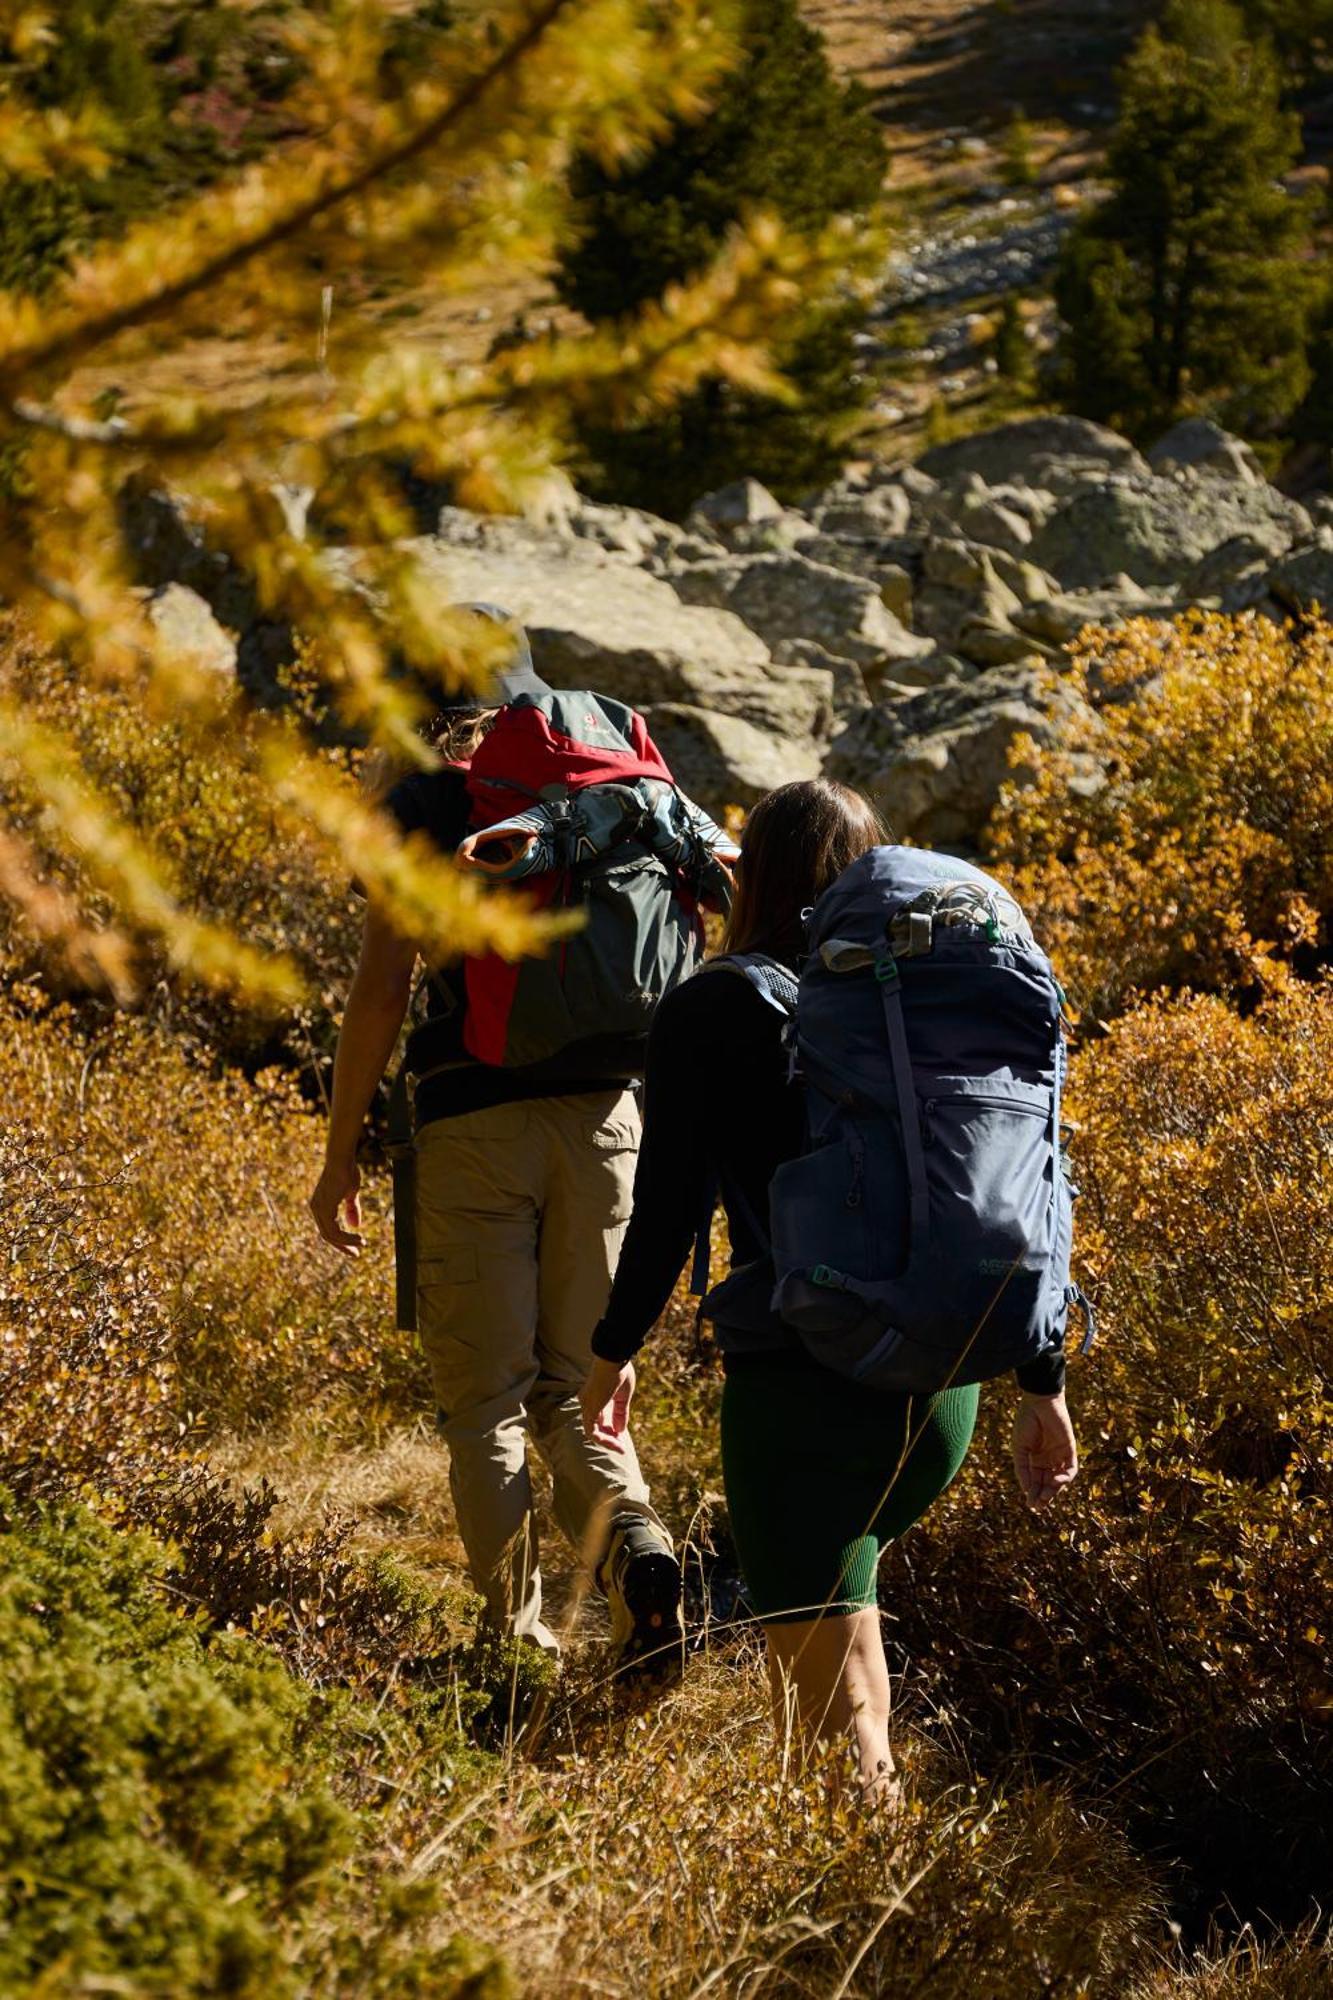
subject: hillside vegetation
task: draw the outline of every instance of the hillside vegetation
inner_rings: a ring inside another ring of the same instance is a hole
[[[9,1997],[631,2000],[1322,2000],[1330,1986],[1333,1405],[1333,628],[1326,620],[1330,514],[1272,489],[1244,442],[1187,422],[1143,459],[1125,439],[1067,417],[938,448],[898,479],[856,466],[796,507],[745,483],[676,522],[581,498],[568,476],[591,435],[670,424],[700,396],[793,409],[784,371],[811,319],[849,306],[865,233],[817,199],[809,217],[750,212],[729,185],[697,271],[672,264],[593,333],[511,337],[501,307],[532,296],[579,239],[578,189],[693,132],[742,65],[758,6],[641,0],[507,0],[495,7],[315,0],[216,8],[55,0],[46,13],[0,6],[0,153],[7,178],[0,307],[0,1615],[0,1989]],[[417,1353],[392,1324],[388,1178],[375,1121],[363,1144],[366,1254],[346,1264],[317,1245],[306,1205],[321,1154],[330,1051],[367,887],[428,955],[549,948],[550,927],[394,832],[372,801],[386,769],[431,762],[418,730],[445,693],[484,685],[494,659],[457,602],[500,594],[530,614],[542,660],[646,706],[681,773],[721,810],[823,767],[864,781],[907,835],[980,852],[1014,886],[1058,961],[1077,1021],[1068,1103],[1079,1200],[1078,1270],[1103,1330],[1070,1370],[1084,1474],[1057,1512],[1023,1512],[1007,1465],[1008,1389],[992,1388],[965,1472],[886,1561],[881,1590],[907,1802],[888,1820],[772,1738],[765,1676],[719,1492],[720,1361],[678,1295],[648,1349],[635,1425],[659,1504],[685,1547],[691,1656],[681,1685],[659,1696],[608,1680],[604,1613],[570,1560],[549,1579],[565,1672],[481,1636]],[[412,298],[473,314],[479,275],[496,314],[461,366]],[[229,376],[197,364],[233,334],[250,359]],[[996,3],[984,23],[1051,21],[1049,6]],[[825,105],[867,139],[864,112],[831,83]],[[1292,68],[1291,14],[1271,5]]]
[[[912,1799],[902,1828],[878,1828],[773,1762],[756,1643],[741,1624],[716,1485],[717,1366],[673,1311],[645,1368],[643,1449],[691,1555],[698,1651],[680,1692],[644,1708],[602,1685],[597,1619],[564,1578],[573,1665],[545,1694],[522,1661],[479,1653],[417,1359],[390,1327],[384,1183],[371,1177],[369,1256],[348,1268],[311,1241],[302,1201],[319,1159],[320,1121],[289,1073],[226,1070],[227,1031],[154,1010],[118,1020],[57,999],[19,931],[11,931],[0,1066],[12,1120],[3,1173],[7,1266],[0,1465],[13,1565],[0,1634],[23,1688],[5,1723],[25,1777],[10,1794],[7,1991],[38,1991],[58,1964],[72,1991],[124,1976],[134,1992],[529,1993],[694,1993],[707,1981],[746,1994],[990,1994],[1315,1995],[1329,1965],[1309,1918],[1330,1865],[1327,1570],[1333,1419],[1325,1388],[1333,1315],[1333,987],[1292,979],[1263,875],[1241,870],[1228,906],[1251,931],[1253,957],[1134,967],[1158,989],[1080,1047],[1073,1077],[1083,1276],[1098,1300],[1103,1334],[1073,1375],[1086,1469],[1070,1505],[1051,1520],[1023,1515],[1006,1486],[1004,1389],[987,1395],[982,1441],[964,1477],[890,1559],[882,1585]],[[1065,887],[1053,892],[1041,784],[1005,823],[1006,867],[1079,975],[1113,1006],[1126,987],[1123,938],[1136,836],[1178,855],[1176,893],[1210,900],[1214,852],[1243,851],[1245,782],[1208,684],[1168,678],[1166,700],[1198,769],[1230,773],[1200,804],[1169,737],[1113,802],[1121,845],[1061,835]],[[1297,642],[1216,623],[1177,642],[1214,651],[1267,752],[1281,747],[1260,719],[1275,665]],[[1258,1008],[1169,990],[1203,974],[1232,993],[1267,991]],[[279,837],[267,854],[278,910],[301,855]],[[242,917],[253,889],[239,870],[216,886],[218,914]],[[1213,1922],[1254,1926],[1234,1950],[1209,1933]]]

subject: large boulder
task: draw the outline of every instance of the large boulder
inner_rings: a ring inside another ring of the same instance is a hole
[[[914,617],[919,630],[928,635],[938,649],[962,655],[982,666],[1021,659],[1035,651],[1031,641],[1019,642],[1014,639],[1013,619],[1026,600],[1007,578],[1005,570],[1023,578],[1029,567],[1001,553],[958,539],[939,537],[927,542],[921,558],[922,581],[914,601]],[[1049,582],[1033,570],[1029,586],[1041,595]]]
[[[1070,415],[1020,419],[989,431],[932,448],[919,460],[919,470],[940,483],[959,484],[974,475],[990,487],[1014,484],[1060,491],[1084,478],[1112,471],[1146,473],[1146,463],[1131,442],[1094,423]]]
[[[784,667],[812,668],[828,673],[831,679],[833,707],[836,714],[866,705],[870,699],[870,691],[863,671],[856,662],[833,654],[812,640],[794,639],[781,641],[774,649],[774,663]]]
[[[486,522],[475,519],[469,541],[425,538],[408,545],[418,562],[441,578],[455,601],[482,600],[501,604],[527,626],[538,671],[556,686],[586,686],[642,709],[659,702],[678,702],[746,720],[752,727],[804,742],[827,727],[832,705],[832,675],[817,669],[775,666],[762,639],[728,611],[683,604],[667,581],[631,566],[587,540],[562,538],[518,522]]]
[[[803,543],[799,552],[808,560],[861,577],[875,586],[883,602],[906,626],[912,623],[915,552],[896,539],[884,541],[851,539],[820,534]]]
[[[918,638],[889,610],[874,582],[790,552],[691,565],[672,572],[671,582],[686,603],[716,607],[735,613],[771,649],[785,639],[809,639],[839,656],[856,661],[871,672],[890,672],[894,662],[915,658],[929,649],[929,641]]]
[[[976,851],[1005,784],[1031,778],[1031,768],[1013,762],[1017,740],[1025,735],[1044,747],[1064,743],[1075,730],[1094,739],[1098,725],[1092,710],[1056,675],[1040,667],[998,667],[960,685],[948,685],[862,711],[835,740],[825,766],[827,773],[866,792],[884,813],[896,837],[953,850]],[[1095,787],[1102,778],[1094,757],[1085,751],[1075,759],[1073,783]]]
[[[571,532],[634,565],[648,564],[673,555],[690,541],[685,530],[678,525],[644,511],[627,506],[596,503],[580,498],[567,517],[566,524]],[[441,515],[441,527],[447,540],[449,527],[462,511],[451,508]],[[463,531],[458,538],[465,540],[475,539]],[[465,515],[466,521],[475,522],[478,517]]]
[[[143,584],[156,591],[174,584],[185,586],[212,611],[221,626],[241,634],[259,617],[259,601],[254,585],[226,552],[210,546],[204,524],[183,497],[155,483],[147,474],[134,474],[122,485],[117,502],[121,532],[133,570]]]
[[[728,541],[733,531],[750,528],[758,524],[781,516],[784,510],[780,501],[757,480],[746,476],[701,497],[690,510],[687,525],[697,532],[710,533]]]
[[[1282,610],[1299,614],[1317,607],[1333,612],[1333,548],[1316,544],[1286,557],[1267,573],[1267,591]]]
[[[1068,590],[1096,589],[1121,572],[1144,586],[1170,586],[1226,542],[1241,534],[1266,542],[1276,556],[1313,531],[1305,509],[1267,485],[1248,487],[1232,481],[1152,478],[1104,480],[1078,489],[1035,536],[1029,554]]]
[[[887,483],[862,489],[838,486],[831,488],[809,512],[812,521],[821,534],[859,538],[901,537],[907,534],[911,522],[913,501],[900,483]]]
[[[1174,426],[1149,450],[1148,461],[1155,471],[1195,471],[1232,479],[1246,485],[1256,486],[1265,484],[1263,469],[1252,448],[1208,419],[1196,417],[1182,420]]]
[[[284,701],[283,671],[295,659],[295,639],[290,624],[265,612],[254,581],[229,554],[210,545],[206,525],[186,498],[155,483],[150,475],[135,473],[126,480],[117,498],[119,523],[131,569],[149,590],[157,593],[155,617],[160,627],[183,636],[188,629],[217,666],[223,663],[222,635],[235,634],[232,658],[238,680],[249,693],[263,703],[280,704]],[[271,494],[273,532],[289,533],[289,498]],[[190,597],[163,597],[172,586],[180,586]],[[207,630],[203,611],[211,614],[218,631]]]
[[[770,733],[737,716],[687,704],[667,703],[648,707],[645,712],[652,734],[679,783],[692,797],[716,814],[729,805],[750,806],[780,784],[819,776],[822,756],[814,744]]]
[[[1133,617],[1166,618],[1177,614],[1181,607],[1171,596],[1151,594],[1123,575],[1099,591],[1054,594],[1025,604],[1014,614],[1012,622],[1019,631],[1044,644],[1056,647],[1070,644],[1086,626],[1116,627]]]

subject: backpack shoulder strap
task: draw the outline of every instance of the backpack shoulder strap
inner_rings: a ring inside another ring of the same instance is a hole
[[[799,984],[794,974],[781,962],[760,953],[722,955],[706,962],[699,973],[726,972],[745,978],[764,1001],[788,1021],[795,1017]],[[696,1231],[694,1256],[691,1268],[690,1294],[701,1298],[708,1288],[712,1222],[721,1190],[717,1175],[711,1175]],[[769,1233],[737,1189],[732,1192],[757,1240],[767,1242]]]
[[[795,1015],[798,995],[798,980],[788,967],[763,953],[724,954],[708,961],[700,971],[726,971],[744,977],[768,1004],[788,1019]]]

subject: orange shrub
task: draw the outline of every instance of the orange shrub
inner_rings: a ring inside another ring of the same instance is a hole
[[[351,1264],[319,1243],[304,1204],[322,1158],[322,1119],[302,1102],[291,1077],[271,1069],[251,1081],[234,1071],[217,1076],[150,1022],[121,1016],[94,1028],[29,987],[0,1018],[0,1084],[8,1117],[48,1194],[8,1266],[8,1319],[21,1344],[41,1328],[48,1351],[58,1351],[85,1296],[131,1331],[131,1313],[114,1302],[135,1279],[134,1312],[171,1361],[174,1413],[213,1428],[268,1422],[331,1391],[351,1390],[368,1426],[386,1409],[413,1410],[424,1395],[412,1345],[392,1328],[390,1233],[381,1182],[368,1188],[368,1248]]]
[[[303,1060],[327,1034],[330,1011],[353,962],[360,905],[309,829],[281,810],[269,787],[256,771],[239,769],[169,714],[152,712],[117,688],[91,684],[50,653],[39,651],[11,626],[0,628],[0,684],[22,692],[47,727],[61,731],[77,748],[83,769],[134,832],[150,835],[186,902],[264,955],[283,954],[294,963],[309,990],[307,1004],[278,1018],[184,979],[161,942],[140,941],[133,970],[142,1006],[232,1058],[252,1061],[266,1053]],[[112,904],[90,873],[74,867],[46,837],[43,799],[0,765],[0,817],[34,844],[53,882],[65,887],[101,922],[114,916]],[[70,984],[63,954],[40,941],[0,896],[0,973],[11,979],[38,978],[59,992]],[[234,740],[254,733],[252,719],[229,724]],[[352,753],[328,752],[341,763]]]
[[[1086,632],[1073,652],[1070,673],[1074,686],[1101,704],[1098,731],[1050,750],[1025,741],[1020,758],[1037,773],[1029,789],[1009,788],[989,832],[992,859],[1008,873],[1080,1008],[1097,1015],[1113,1014],[1137,991],[1167,986],[1234,992],[1258,984],[1271,958],[1305,964],[1333,950],[1333,626],[1323,621],[1281,628],[1262,618],[1195,613],[1170,626],[1136,620],[1118,632]],[[1069,756],[1092,748],[1107,766],[1100,790],[1071,789]]]
[[[950,1710],[983,1727],[996,1750],[1026,1745],[1047,1767],[1080,1771],[1082,1784],[1111,1791],[1140,1839],[1189,1865],[1188,1915],[1209,1918],[1227,1895],[1241,1918],[1303,1917],[1333,1869],[1333,1746],[1327,1721],[1333,1657],[1329,1556],[1333,1495],[1333,986],[1294,987],[1244,1021],[1214,997],[1157,1003],[1124,1018],[1074,1064],[1075,1164],[1084,1185],[1078,1250],[1103,1323],[1090,1360],[1073,1366],[1070,1392],[1086,1463],[1070,1499],[1049,1516],[1026,1516],[1001,1472],[1012,1397],[999,1386],[983,1399],[984,1448],[946,1499],[890,1557],[884,1585],[894,1631]]]

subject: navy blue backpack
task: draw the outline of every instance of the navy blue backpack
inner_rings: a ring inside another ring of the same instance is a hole
[[[1091,1311],[1070,1276],[1073,1191],[1063,1168],[1060,1129],[1065,1053],[1060,989],[1017,904],[996,882],[965,862],[924,850],[887,846],[865,853],[826,891],[813,910],[789,1037],[806,1104],[806,1150],[777,1171],[770,1189],[771,1308],[820,1363],[878,1390],[924,1393],[988,1379],[1062,1348],[1071,1305]],[[730,962],[786,1012],[793,996],[786,970],[754,957]],[[703,1316],[728,1324],[730,1299],[754,1295],[753,1269],[736,1272],[704,1300]]]

